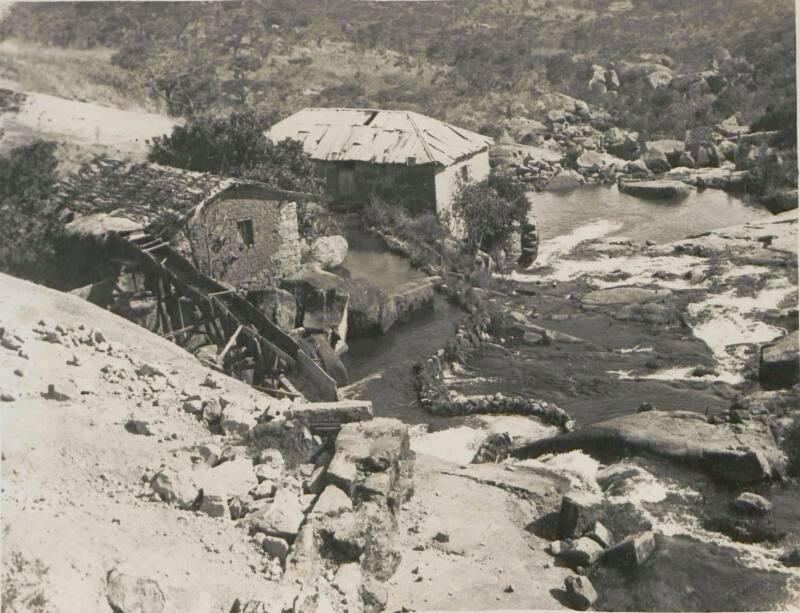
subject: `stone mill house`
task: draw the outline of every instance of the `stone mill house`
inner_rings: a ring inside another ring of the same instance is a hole
[[[453,197],[461,182],[477,181],[487,178],[490,170],[488,150],[493,141],[487,137],[411,111],[340,108],[306,108],[277,123],[266,133],[275,143],[288,138],[302,142],[306,153],[318,163],[326,181],[326,190],[335,203],[362,206],[375,194],[391,201],[393,197],[400,197],[416,210],[436,212],[441,215],[451,214]]]
[[[301,263],[301,251],[295,203],[306,195],[275,189],[260,183],[183,170],[147,163],[134,163],[100,158],[86,165],[59,185],[59,200],[68,235],[76,239],[76,258],[92,257],[86,238],[100,239],[108,232],[129,233],[144,229],[169,242],[191,260],[202,272],[233,287],[249,290],[261,290],[273,286],[275,282],[298,271]],[[90,273],[92,261],[83,262]]]

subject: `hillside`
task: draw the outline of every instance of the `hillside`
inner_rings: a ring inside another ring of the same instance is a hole
[[[499,116],[531,115],[539,95],[558,90],[610,109],[620,127],[648,131],[647,137],[682,137],[685,129],[699,125],[712,125],[736,112],[745,124],[785,108],[793,115],[795,48],[793,4],[787,0],[766,3],[755,0],[709,0],[704,2],[541,0],[376,3],[341,0],[287,2],[281,1],[165,4],[158,13],[146,4],[126,3],[124,9],[115,3],[15,5],[0,23],[0,37],[15,47],[0,62],[0,77],[18,82],[22,88],[68,97],[76,95],[141,104],[176,115],[226,112],[246,105],[279,118],[310,104],[410,108],[474,128],[496,125]],[[592,83],[595,67],[615,70],[621,82],[611,93]],[[647,87],[636,71],[662,74],[668,69],[673,83]],[[685,89],[696,74],[706,73],[712,89],[693,94]],[[59,49],[60,59],[46,65],[47,49]]]

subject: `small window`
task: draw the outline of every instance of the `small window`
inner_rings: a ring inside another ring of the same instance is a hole
[[[237,221],[237,226],[240,242],[245,246],[253,246],[255,242],[254,237],[253,224],[251,219]]]
[[[470,179],[469,167],[465,165],[460,168],[460,173],[463,180],[463,181],[468,182]]]

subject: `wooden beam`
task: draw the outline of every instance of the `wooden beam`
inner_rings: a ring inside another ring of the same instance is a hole
[[[230,338],[222,351],[218,354],[217,358],[218,362],[222,363],[225,356],[235,343],[239,335],[243,329],[243,325],[240,324],[234,333]]]

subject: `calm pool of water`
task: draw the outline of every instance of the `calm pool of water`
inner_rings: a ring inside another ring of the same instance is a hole
[[[708,189],[694,192],[685,198],[672,200],[647,200],[620,193],[616,186],[584,186],[570,191],[529,193],[530,213],[538,222],[540,239],[545,240],[571,233],[577,228],[595,222],[605,220],[616,222],[621,225],[611,234],[641,240],[652,240],[658,243],[668,242],[714,229],[748,222],[770,215],[767,211],[749,203],[744,199],[716,189]]]

